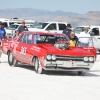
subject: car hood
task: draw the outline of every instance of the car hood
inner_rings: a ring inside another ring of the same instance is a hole
[[[32,28],[28,28],[29,31],[46,31],[44,29]]]
[[[42,44],[38,46],[46,50],[47,52],[47,54],[53,54],[60,55],[64,55],[77,56],[84,56],[88,55],[89,56],[94,55],[93,52],[92,52],[89,50],[78,47],[72,47],[66,50],[63,50],[59,49],[52,45],[46,44]]]
[[[6,29],[6,32],[12,32],[12,30],[8,29]]]

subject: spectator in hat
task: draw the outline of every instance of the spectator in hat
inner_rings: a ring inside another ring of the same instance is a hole
[[[71,24],[67,24],[66,29],[64,29],[62,33],[66,34],[69,38],[70,36],[70,32],[72,31],[71,28],[72,28]]]
[[[84,47],[88,47],[89,45],[89,41],[91,40],[91,36],[90,35],[88,32],[88,27],[84,27],[84,31],[80,33],[79,38],[80,46]],[[89,39],[89,37],[90,37],[90,38]]]
[[[26,31],[28,31],[28,29],[25,25],[25,21],[23,20],[21,24],[23,25],[20,25],[17,31],[16,36],[18,36],[21,32]]]
[[[0,22],[0,58],[1,58],[2,52],[1,48],[1,44],[2,40],[6,37],[6,32],[4,28],[3,29],[3,25],[1,21]],[[0,61],[1,64],[1,59]]]

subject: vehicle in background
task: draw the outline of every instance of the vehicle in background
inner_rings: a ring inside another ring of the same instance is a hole
[[[6,40],[2,42],[2,51],[6,54],[8,54],[8,64],[11,66],[15,66],[18,64],[23,63],[31,65],[33,65],[35,68],[36,73],[40,73],[38,74],[44,73],[42,72],[48,70],[59,71],[77,71],[79,75],[81,75],[90,70],[90,69],[94,64],[96,60],[96,49],[91,45],[88,47],[80,47],[78,46],[74,47],[70,47],[69,45],[69,41],[68,37],[64,34],[54,33],[53,34],[49,32],[35,32],[25,31],[17,37],[12,39],[12,37],[10,40]],[[91,43],[92,45],[92,40]],[[19,62],[21,63],[18,63]]]
[[[55,33],[53,32],[62,33],[62,31],[66,28],[67,24],[68,23],[62,22],[49,21],[47,22],[35,22],[34,25],[29,28],[28,27],[29,31],[40,31],[42,32],[47,31],[51,32]]]
[[[89,29],[88,33],[90,34],[93,39],[94,46],[100,53],[100,26],[78,26],[73,29],[75,32],[76,36],[80,37],[79,36],[81,31],[82,33],[84,31],[84,27],[88,27]]]
[[[34,24],[36,22],[33,20],[25,19],[13,18],[9,19],[11,18],[0,18],[0,20],[3,24],[4,28],[6,28],[15,23],[20,24],[21,24],[22,20],[25,20],[26,24]]]
[[[6,36],[9,38],[13,38],[15,36],[18,29],[18,27],[22,24],[18,24],[16,23],[14,24],[13,24],[6,28]],[[34,24],[27,24],[26,22],[25,26],[29,28],[30,27],[32,27],[30,26]]]

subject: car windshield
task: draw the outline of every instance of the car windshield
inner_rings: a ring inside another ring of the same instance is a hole
[[[34,35],[34,40],[38,41],[37,42],[37,44],[45,43],[54,44],[56,43],[54,42],[56,42],[60,39],[64,39],[68,40],[68,37],[67,36],[59,35],[48,35],[40,34],[42,35],[36,34],[38,35]]]
[[[37,22],[35,23],[30,27],[33,28],[43,29],[48,23],[39,23]]]
[[[84,31],[84,27],[77,27],[73,29],[74,32],[78,34],[81,34],[79,33]]]
[[[15,25],[13,24],[11,25],[6,29],[14,30],[17,29],[19,25]]]

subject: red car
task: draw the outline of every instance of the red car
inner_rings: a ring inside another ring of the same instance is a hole
[[[76,71],[81,75],[85,73],[87,71],[89,71],[92,66],[93,66],[96,59],[96,50],[93,46],[89,47],[77,47],[79,46],[74,47],[70,47],[69,44],[69,40],[67,36],[63,34],[52,33],[44,32],[46,33],[40,32],[32,32],[28,31],[26,32],[22,32],[22,34],[16,38],[8,40],[2,42],[2,49],[4,53],[8,54],[8,62],[11,67],[11,65],[15,66],[19,62],[29,64],[35,66],[35,69],[36,73],[44,73],[42,72],[47,70],[62,71]]]

